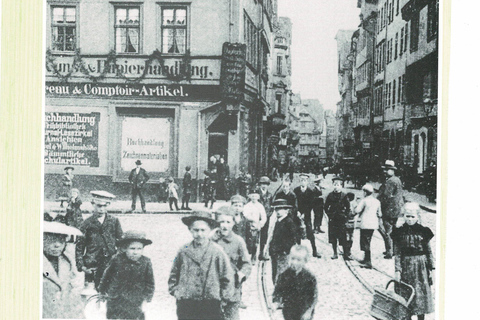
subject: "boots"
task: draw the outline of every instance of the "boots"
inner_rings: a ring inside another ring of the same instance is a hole
[[[364,267],[370,269],[374,266],[372,266],[371,257],[371,252],[369,251],[365,251],[365,256],[364,258],[360,263],[364,264]]]

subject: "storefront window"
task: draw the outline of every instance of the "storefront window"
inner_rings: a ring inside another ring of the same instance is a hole
[[[115,48],[117,53],[139,53],[140,35],[140,7],[115,7]]]
[[[52,49],[55,51],[74,51],[76,46],[76,7],[52,7]]]
[[[179,54],[185,54],[186,50],[187,42],[187,12],[186,8],[182,7],[183,8],[162,8],[162,53]]]

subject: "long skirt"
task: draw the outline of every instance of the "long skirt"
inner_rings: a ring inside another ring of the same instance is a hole
[[[425,255],[421,255],[417,256],[402,256],[401,263],[402,268],[401,277],[401,281],[413,286],[415,290],[415,297],[410,305],[411,315],[417,315],[428,314],[434,312],[434,306],[433,297],[429,281],[427,266],[427,259]]]

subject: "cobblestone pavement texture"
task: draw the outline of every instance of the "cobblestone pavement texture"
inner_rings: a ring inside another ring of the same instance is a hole
[[[176,253],[180,246],[192,240],[186,226],[179,219],[187,213],[176,212],[176,214],[113,214],[119,218],[124,230],[134,229],[143,230],[153,240],[153,245],[146,247],[144,254],[152,259],[154,268],[156,287],[154,298],[146,313],[146,319],[158,319],[159,317],[163,320],[176,319],[175,299],[168,294],[167,285],[169,271]],[[319,299],[315,313],[315,319],[355,319],[362,320],[372,319],[368,312],[372,298],[370,292],[359,282],[348,268],[341,257],[337,260],[331,260],[332,251],[328,239],[327,233],[316,234],[318,248],[323,258],[310,260],[307,266],[317,277],[318,281]],[[364,269],[355,260],[351,264],[358,276],[371,287],[383,287],[394,273],[394,260],[383,260],[384,243],[379,233],[375,232],[372,242],[372,255],[374,267],[381,271]],[[251,276],[244,285],[243,292],[243,300],[247,308],[240,311],[241,319],[267,319],[267,313],[262,301],[263,295],[259,281],[259,263],[253,267]],[[436,215],[425,211],[422,215],[422,223],[435,231]],[[271,267],[269,262],[266,262],[265,276],[269,300],[273,291],[273,285],[271,281]],[[359,231],[355,230],[353,254],[358,260],[364,257],[359,247]],[[127,210],[130,204],[125,201],[118,201],[122,203],[112,203],[112,208],[116,210]],[[332,190],[331,183],[328,176],[323,183],[325,196]],[[58,208],[58,203],[45,203],[45,209]],[[80,273],[75,286],[81,286],[84,275]],[[274,312],[275,319],[283,319],[280,309]],[[356,193],[357,197],[361,197],[361,191],[347,188],[346,191]],[[203,204],[191,204],[192,209],[203,209]],[[416,195],[420,202],[430,207],[436,206],[422,201],[422,196]],[[162,211],[165,204],[149,204],[149,207],[155,205]],[[272,191],[276,190],[280,182],[270,185]],[[67,253],[73,256],[73,247],[68,247]],[[426,316],[427,320],[435,319],[434,314]],[[225,202],[216,202],[214,208],[221,206]],[[310,246],[309,240],[303,240],[303,244]],[[324,220],[323,229],[327,232],[327,226]],[[298,178],[296,177],[293,184],[296,185]],[[432,243],[432,248],[435,255],[435,247]]]

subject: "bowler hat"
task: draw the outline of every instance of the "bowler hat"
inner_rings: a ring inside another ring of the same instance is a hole
[[[262,176],[259,180],[259,182],[257,183],[262,184],[268,184],[269,186],[270,182],[270,179],[266,176]]]
[[[230,199],[230,201],[232,204],[238,202],[240,202],[244,204],[248,201],[242,196],[237,194],[238,195],[233,195]]]
[[[382,167],[383,169],[387,169],[388,171],[388,169],[397,170],[397,167],[395,167],[395,162],[392,160],[387,160],[386,159],[384,167],[383,165]]]
[[[277,199],[272,203],[272,207],[275,209],[279,208],[292,208],[292,206],[288,204],[288,201],[284,199]]]
[[[116,242],[118,246],[122,246],[127,243],[135,241],[136,242],[140,242],[144,244],[144,245],[148,245],[152,244],[152,241],[146,238],[146,234],[145,233],[141,231],[129,230],[124,233],[121,239]]]
[[[212,213],[204,211],[198,211],[193,213],[193,214],[182,218],[182,222],[189,227],[194,222],[200,220],[207,222],[210,226],[212,228],[216,227],[218,224],[215,219],[215,213]]]
[[[137,165],[142,165],[142,164],[141,160],[138,160],[134,163]]]
[[[355,200],[355,194],[351,192],[349,192],[349,194],[348,192],[346,196],[348,200],[348,201],[352,201]]]
[[[73,170],[75,169],[71,166],[68,166],[64,168],[64,171],[70,170],[69,169]]]

